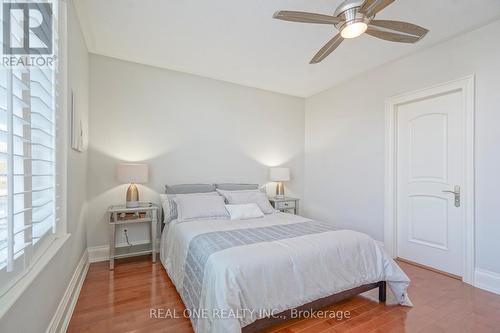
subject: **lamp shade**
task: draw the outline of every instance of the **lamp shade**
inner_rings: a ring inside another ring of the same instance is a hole
[[[121,163],[117,165],[117,178],[119,182],[124,183],[146,183],[148,180],[148,164],[135,164]]]
[[[270,177],[271,181],[279,181],[277,182],[285,181],[289,181],[290,179],[290,172],[289,168],[270,168]]]

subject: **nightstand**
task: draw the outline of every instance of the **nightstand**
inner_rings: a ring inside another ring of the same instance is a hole
[[[156,262],[156,256],[157,252],[156,245],[158,214],[158,206],[151,203],[141,203],[139,207],[133,208],[126,208],[125,205],[113,205],[108,208],[109,221],[109,241],[110,245],[109,262],[110,271],[114,269],[114,259],[141,255],[151,253],[153,262]],[[117,225],[131,224],[142,224],[145,223],[151,223],[151,242],[146,244],[140,244],[129,246],[124,246],[116,247],[115,241],[116,229]]]
[[[298,215],[299,211],[299,199],[297,198],[293,198],[289,197],[279,198],[273,197],[269,199],[272,206],[276,209],[281,211],[282,212],[288,212],[292,210],[293,210],[293,214]]]

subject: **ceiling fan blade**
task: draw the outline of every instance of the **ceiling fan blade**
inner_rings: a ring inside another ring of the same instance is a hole
[[[361,12],[366,14],[366,16],[370,17],[376,14],[384,9],[395,1],[396,0],[365,0],[365,4],[364,2],[360,9]]]
[[[379,27],[411,35],[420,37],[421,38],[427,34],[429,30],[426,29],[417,25],[406,22],[399,21],[385,20],[372,20],[369,24],[373,26]]]
[[[337,17],[332,16],[328,15],[320,14],[306,12],[292,11],[277,11],[273,16],[273,18],[287,21],[307,23],[328,24],[336,24],[342,22],[343,20]]]
[[[374,29],[369,27],[366,32],[368,34],[374,37],[385,40],[393,42],[406,43],[415,43],[421,39],[421,37],[401,34]]]
[[[340,34],[338,34],[335,36],[322,47],[315,55],[310,62],[310,64],[315,64],[320,62],[333,52],[342,42],[345,38],[342,38]]]
[[[361,7],[360,7],[359,11],[363,13],[366,13],[371,6],[376,2],[379,0],[365,0]]]

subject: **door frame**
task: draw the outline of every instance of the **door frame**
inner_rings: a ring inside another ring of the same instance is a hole
[[[394,259],[397,255],[397,173],[396,165],[397,159],[397,118],[397,109],[399,105],[457,91],[462,91],[464,109],[463,126],[465,135],[464,140],[464,152],[465,166],[463,171],[464,180],[462,201],[464,206],[463,215],[464,223],[462,229],[463,246],[462,251],[463,270],[462,281],[474,285],[475,245],[474,231],[475,221],[475,186],[474,153],[475,83],[474,74],[462,78],[419,90],[401,94],[387,99],[385,105],[385,172],[384,247],[388,254]]]

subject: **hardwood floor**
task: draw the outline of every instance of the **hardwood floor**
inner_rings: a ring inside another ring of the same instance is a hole
[[[363,296],[358,296],[336,304],[325,309],[331,311],[350,311],[350,318],[341,320],[322,318],[313,318],[289,321],[266,331],[284,333],[301,332],[305,333],[318,332],[332,333],[345,332],[479,332],[500,332],[500,296],[467,285],[458,280],[405,263],[399,264],[412,280],[409,293],[415,307],[411,308],[390,304],[382,304]],[[107,262],[95,263],[91,265],[67,332],[192,332],[190,321],[182,316],[184,306],[174,287],[160,263],[152,264],[149,256],[118,260],[114,271],[109,271]],[[150,318],[150,308],[170,310],[170,315],[175,311],[179,318]]]

